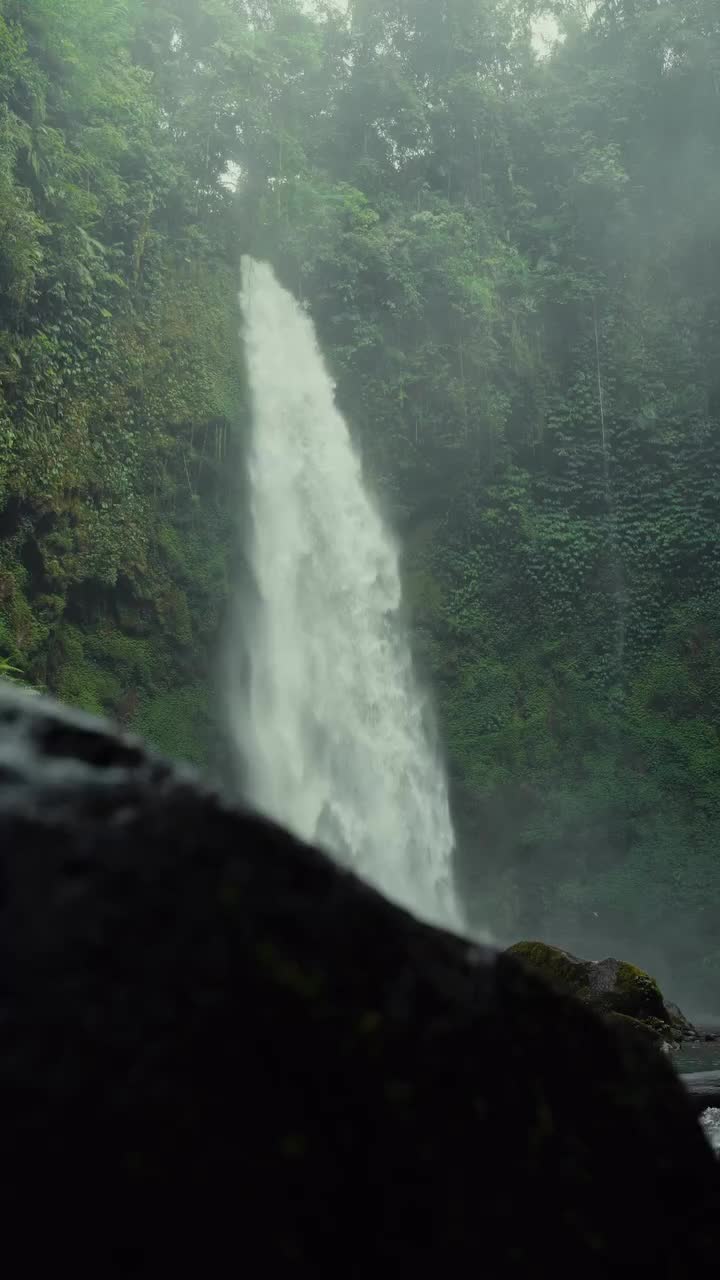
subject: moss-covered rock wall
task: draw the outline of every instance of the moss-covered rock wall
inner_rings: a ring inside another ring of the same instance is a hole
[[[234,508],[231,461],[242,419],[243,386],[239,344],[237,249],[231,193],[218,182],[228,148],[208,144],[200,162],[193,143],[212,123],[191,114],[208,92],[197,84],[199,57],[215,36],[168,10],[70,0],[60,10],[34,0],[22,6],[0,0],[0,225],[6,226],[0,257],[0,660],[7,674],[138,730],[168,753],[203,763],[212,730],[212,672],[227,594]]]

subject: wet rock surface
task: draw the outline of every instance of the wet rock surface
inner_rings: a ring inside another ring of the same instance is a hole
[[[625,1266],[673,1277],[715,1264],[720,1246],[720,1173],[677,1078],[653,1047],[621,1034],[581,1004],[551,988],[514,960],[419,924],[323,857],[96,722],[12,692],[0,693],[0,1145],[6,1251],[19,1231],[25,1275],[51,1265],[85,1277],[167,1277],[189,1268],[209,1277],[231,1266],[261,1275],[449,1274],[468,1265],[492,1276],[573,1268],[578,1274],[615,1276]]]
[[[628,962],[610,958],[599,961],[585,960],[559,948],[538,941],[527,941],[513,945],[507,953],[560,989],[571,993],[626,1030],[639,1034],[655,1042],[675,1045],[700,1039],[699,1033],[676,1005],[666,1001],[655,979],[643,970]]]

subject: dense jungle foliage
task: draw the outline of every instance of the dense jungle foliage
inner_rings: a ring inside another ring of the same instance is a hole
[[[696,1004],[720,999],[720,539],[720,10],[715,0],[356,0],[348,6],[287,0],[0,0],[0,667],[70,701],[117,717],[172,753],[202,762],[218,741],[209,679],[231,578],[238,488],[232,482],[247,416],[236,303],[239,253],[268,258],[310,308],[371,479],[402,537],[417,659],[434,689],[448,756],[459,845],[458,869],[470,915],[509,939],[532,933],[591,954],[622,947]],[[540,56],[536,20],[553,13],[563,37]]]

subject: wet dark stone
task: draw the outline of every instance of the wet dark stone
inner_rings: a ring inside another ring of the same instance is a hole
[[[23,1273],[131,1278],[222,1274],[335,1276],[454,1275],[461,1266],[492,1277],[535,1273],[615,1276],[642,1267],[655,1277],[710,1272],[720,1251],[720,1173],[673,1070],[653,1048],[603,1023],[587,1008],[548,988],[511,959],[422,926],[324,858],[93,720],[11,692],[0,695],[0,981],[0,1158],[5,1256],[19,1233]]]

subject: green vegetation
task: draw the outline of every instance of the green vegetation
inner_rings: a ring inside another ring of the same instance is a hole
[[[170,752],[201,761],[207,749],[208,692],[206,678],[225,594],[232,505],[224,463],[242,401],[235,306],[236,262],[231,250],[232,198],[217,181],[227,158],[206,140],[205,93],[197,61],[215,36],[161,6],[88,0],[0,0],[0,635],[2,669],[21,668],[29,681],[95,713],[114,715]]]
[[[234,501],[225,463],[244,413],[235,298],[239,253],[268,257],[313,313],[367,469],[402,535],[418,662],[434,688],[447,747],[459,841],[458,868],[471,919],[492,922],[502,937],[542,936],[587,954],[620,950],[709,1003],[717,999],[720,965],[715,906],[720,898],[720,375],[720,18],[715,0],[356,0],[348,8],[296,0],[0,0],[0,660],[70,701],[115,715],[173,752],[200,761],[214,735],[205,681],[225,602]],[[540,59],[530,36],[535,17],[554,12],[565,39]],[[232,164],[243,177],[236,198],[222,178]]]
[[[264,151],[250,149],[242,206],[252,251],[272,258],[287,284],[309,302],[369,470],[403,535],[418,658],[436,694],[447,746],[459,843],[458,869],[472,920],[490,920],[502,937],[539,935],[583,953],[635,955],[682,997],[717,1002],[720,976],[715,905],[720,897],[720,386],[716,354],[720,319],[720,60],[720,17],[711,0],[618,0],[533,6],[508,0],[365,0],[351,6],[351,21],[330,13],[314,22],[280,6],[289,66],[264,118]],[[534,54],[527,23],[550,7],[566,37],[545,60]]]
[[[540,973],[548,982],[575,995],[580,995],[589,992],[589,964],[553,946],[537,941],[527,941],[515,944],[507,951],[527,966]]]

